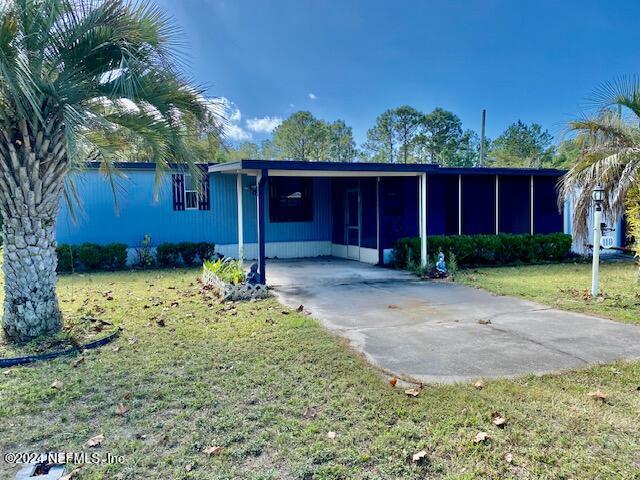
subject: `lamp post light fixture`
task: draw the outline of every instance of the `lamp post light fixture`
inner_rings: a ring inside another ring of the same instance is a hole
[[[601,227],[602,219],[602,208],[605,192],[603,187],[599,184],[593,188],[592,196],[594,203],[594,213],[593,246],[592,269],[592,286],[591,293],[593,298],[598,294],[599,272],[599,267],[600,247],[602,231]]]

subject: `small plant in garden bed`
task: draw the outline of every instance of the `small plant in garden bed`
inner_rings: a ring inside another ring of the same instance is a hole
[[[246,280],[246,273],[240,260],[226,259],[220,259],[213,261],[206,260],[204,263],[204,267],[213,273],[222,281],[229,284],[236,285],[242,283]]]
[[[265,298],[269,296],[268,287],[264,284],[259,283],[254,276],[257,265],[252,265],[252,272],[249,277],[245,272],[241,261],[228,258],[211,261],[205,261],[203,265],[203,272],[201,280],[204,285],[213,288],[217,296],[223,300],[244,300],[261,298]]]

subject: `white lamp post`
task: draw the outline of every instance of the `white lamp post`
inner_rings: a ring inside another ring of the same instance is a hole
[[[594,214],[593,247],[592,278],[592,287],[591,291],[593,298],[598,294],[599,272],[599,266],[600,246],[601,240],[602,206],[604,199],[604,188],[599,184],[594,187],[592,195],[594,202],[595,209]]]

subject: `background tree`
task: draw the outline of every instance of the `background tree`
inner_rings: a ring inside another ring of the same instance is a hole
[[[438,107],[424,117],[424,136],[422,143],[424,153],[423,157],[424,161],[428,161],[445,165],[450,165],[456,163],[455,155],[459,148],[462,140],[462,123],[458,116],[451,112]],[[471,141],[471,137],[467,137],[466,142]]]
[[[393,110],[393,125],[398,147],[398,162],[408,163],[416,160],[414,149],[420,133],[425,128],[425,116],[421,112],[410,106],[404,105]]]
[[[175,27],[157,7],[150,3],[128,4],[120,0],[95,1],[83,0],[20,0],[0,3],[0,212],[4,220],[2,235],[4,246],[4,302],[3,329],[10,339],[25,340],[60,329],[62,322],[55,290],[57,264],[55,230],[57,216],[66,185],[68,196],[74,193],[72,174],[88,160],[101,160],[101,172],[113,182],[115,167],[113,161],[119,159],[130,139],[135,138],[142,149],[152,153],[160,172],[172,161],[186,162],[196,175],[197,150],[190,148],[205,131],[217,131],[222,123],[203,101],[202,92],[188,83],[179,72],[174,49]]]
[[[596,110],[584,119],[571,122],[570,127],[576,134],[575,143],[580,150],[577,161],[562,179],[561,188],[561,199],[570,198],[578,192],[574,213],[574,231],[579,239],[586,239],[589,228],[587,223],[592,205],[591,194],[596,184],[602,185],[606,192],[604,204],[605,215],[611,216],[619,216],[626,211],[629,230],[633,236],[633,246],[636,256],[640,256],[640,132],[638,125],[640,118],[640,80],[636,77],[620,79],[603,85],[598,91],[596,97]],[[622,116],[616,112],[618,106],[624,110]]]
[[[568,169],[576,164],[581,154],[581,149],[573,139],[569,139],[561,142],[557,148],[554,155],[551,167],[561,169]]]
[[[316,119],[309,111],[300,111],[293,114],[285,120],[274,130],[273,139],[274,145],[281,150],[281,154],[284,159],[304,161],[314,161],[326,159],[327,147],[327,126],[323,121]]]
[[[314,117],[310,112],[300,111],[293,114],[285,120],[274,131],[272,144],[262,144],[268,151],[263,151],[263,158],[275,158],[308,161],[341,161],[346,162],[353,161],[357,153],[351,127],[347,126],[343,120],[338,120],[332,123],[328,123]]]
[[[417,160],[414,151],[424,126],[425,115],[412,107],[406,105],[383,112],[377,119],[376,124],[367,132],[367,142],[365,146],[374,161],[385,161],[391,163],[396,162],[409,163]]]
[[[343,120],[338,120],[328,125],[328,161],[345,162],[351,162],[355,159],[357,152],[354,140],[353,139],[352,128],[346,125]]]
[[[443,165],[461,167],[474,167],[478,166],[479,158],[480,139],[477,133],[471,130],[465,130],[457,141],[457,145],[455,146],[455,150],[452,155],[444,155],[443,161]]]
[[[397,157],[397,146],[395,136],[395,117],[392,110],[387,110],[377,117],[375,125],[367,131],[367,139],[363,147],[367,154],[369,159],[374,162],[393,163]]]
[[[488,158],[490,163],[495,166],[524,167],[540,168],[551,165],[554,153],[551,143],[553,138],[547,130],[543,130],[541,126],[535,123],[528,125],[519,120],[511,125],[492,143]]]

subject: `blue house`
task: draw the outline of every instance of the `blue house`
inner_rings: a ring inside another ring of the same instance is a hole
[[[257,260],[265,278],[265,258],[299,258],[331,255],[373,264],[388,263],[395,240],[408,236],[421,236],[423,253],[427,251],[429,235],[520,233],[541,234],[557,232],[571,233],[571,211],[558,209],[556,184],[563,171],[547,169],[479,168],[446,168],[428,164],[390,164],[243,160],[231,163],[204,165],[203,185],[197,185],[199,178],[178,167],[160,179],[159,195],[154,199],[155,165],[151,163],[125,163],[118,165],[125,175],[117,184],[117,206],[111,188],[94,163],[76,177],[76,188],[83,203],[74,221],[66,205],[62,205],[57,228],[58,242],[75,244],[85,242],[105,243],[122,242],[134,248],[140,245],[144,236],[149,234],[153,243],[189,241],[207,241],[216,243],[216,250],[227,256]]]

